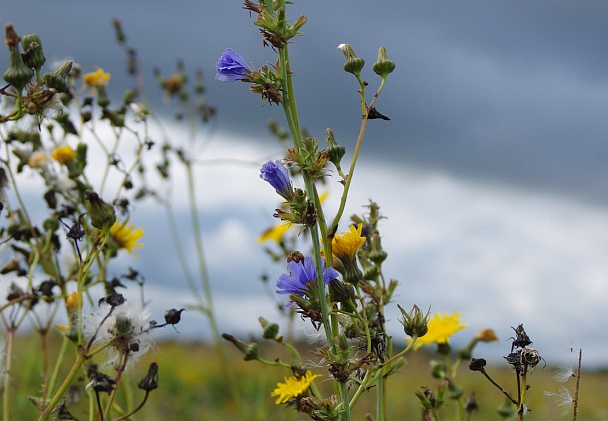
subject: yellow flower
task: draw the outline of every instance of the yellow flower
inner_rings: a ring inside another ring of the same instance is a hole
[[[451,316],[446,313],[437,313],[428,321],[428,332],[422,337],[418,338],[414,346],[414,350],[424,345],[429,345],[434,343],[441,344],[445,344],[449,342],[449,337],[458,331],[468,326],[460,321],[460,312],[454,312]],[[410,337],[407,342],[411,341]]]
[[[335,236],[332,240],[332,251],[335,256],[341,259],[345,257],[352,261],[355,255],[365,243],[367,237],[361,236],[363,225],[359,223],[356,228],[351,225],[348,232],[344,232]]]
[[[133,251],[133,249],[143,247],[143,245],[137,241],[144,236],[142,227],[135,229],[135,225],[128,225],[129,221],[128,218],[122,225],[117,218],[114,224],[110,229],[110,234],[112,238],[117,244],[119,249],[124,249],[136,257],[139,257]]]
[[[282,243],[284,235],[289,229],[292,224],[290,223],[282,223],[264,231],[258,239],[259,243],[268,241],[273,240],[278,243]]]
[[[76,155],[75,151],[68,144],[63,146],[58,146],[52,151],[51,156],[56,160],[62,164],[66,164],[74,159]]]
[[[83,75],[83,79],[84,83],[93,89],[106,86],[110,78],[110,74],[104,72],[102,68],[97,68],[96,72],[88,73]]]
[[[271,393],[271,397],[278,396],[277,400],[274,402],[278,405],[289,401],[290,399],[303,396],[308,389],[310,385],[315,378],[320,377],[320,375],[312,375],[311,371],[307,370],[305,375],[297,379],[295,376],[285,377],[285,383],[278,383],[276,389]]]
[[[78,296],[77,292],[72,292],[67,296],[65,300],[66,306],[68,313],[68,324],[67,326],[56,324],[57,328],[68,335],[74,334],[74,330],[77,324],[76,322],[78,314]]]

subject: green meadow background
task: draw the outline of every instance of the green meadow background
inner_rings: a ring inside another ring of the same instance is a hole
[[[225,384],[218,351],[209,345],[190,342],[161,342],[153,352],[140,361],[127,378],[135,385],[145,376],[149,362],[156,361],[159,365],[159,388],[153,391],[145,408],[130,420],[161,421],[204,420],[215,421],[243,420],[252,421],[293,421],[310,419],[287,405],[276,406],[269,394],[288,373],[282,369],[264,366],[254,361],[244,362],[240,353],[229,344],[226,348],[238,387],[238,399],[247,416],[240,416]],[[409,356],[399,372],[389,378],[388,397],[388,420],[420,421],[420,407],[414,393],[423,386],[435,388],[438,381],[430,376],[429,362],[433,355],[420,350]],[[38,413],[25,396],[37,394],[40,383],[41,352],[37,336],[18,337],[13,369],[11,411],[14,420],[36,420]],[[572,420],[572,415],[562,415],[556,401],[545,396],[544,391],[558,392],[559,386],[574,387],[574,379],[565,384],[556,382],[553,377],[555,367],[539,365],[531,376],[528,405],[531,410],[525,420]],[[598,370],[584,371],[581,377],[581,391],[578,421],[608,421],[608,370]],[[469,371],[464,363],[458,374],[458,383],[464,387],[467,396],[474,390],[480,409],[472,416],[471,420],[489,421],[502,419],[495,410],[504,403],[503,395],[479,373]],[[486,366],[489,375],[511,393],[515,392],[515,374],[503,366]],[[69,405],[72,414],[81,421],[88,419],[88,401],[84,388],[86,381],[80,377],[73,388],[80,395],[79,403]],[[353,420],[364,420],[366,413],[374,413],[375,390],[371,389],[359,402]],[[260,340],[260,355],[270,361],[281,356],[286,362],[288,357],[280,346]],[[441,412],[442,420],[455,420],[454,404],[450,402]],[[325,375],[317,380],[318,387],[329,394],[332,385],[329,376]],[[132,402],[139,403],[143,396],[143,392],[133,386]],[[51,339],[51,351],[59,348],[57,337]],[[304,359],[313,363],[320,359],[309,353]],[[313,373],[323,373],[324,369],[312,367]],[[127,397],[121,395],[119,402],[124,403]],[[303,344],[302,350],[312,347]]]

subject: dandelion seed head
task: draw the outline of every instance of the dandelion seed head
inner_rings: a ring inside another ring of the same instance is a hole
[[[85,316],[83,324],[83,334],[89,340],[94,337],[93,345],[111,344],[107,349],[108,358],[106,363],[117,368],[124,362],[124,357],[128,353],[127,368],[132,365],[143,355],[149,352],[154,347],[154,340],[151,327],[149,310],[141,305],[127,301],[120,305],[113,307],[106,302],[101,303],[93,309],[91,313]]]

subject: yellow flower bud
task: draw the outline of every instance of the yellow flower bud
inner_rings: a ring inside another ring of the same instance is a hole
[[[74,310],[78,308],[78,293],[76,292],[71,292],[66,298],[66,307],[70,310]]]
[[[495,333],[493,329],[484,329],[476,333],[475,338],[483,342],[490,342],[498,340],[498,338]]]
[[[52,151],[51,156],[57,161],[64,165],[70,162],[75,158],[76,154],[74,150],[68,145],[62,145],[64,146],[59,146]]]

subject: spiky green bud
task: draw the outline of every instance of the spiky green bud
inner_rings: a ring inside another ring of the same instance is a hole
[[[338,47],[343,53],[346,59],[344,66],[344,70],[357,76],[359,75],[365,63],[364,59],[357,57],[352,47],[348,44],[340,44]]]
[[[263,338],[273,340],[280,342],[282,338],[281,336],[278,336],[279,330],[279,326],[275,323],[271,323],[262,317],[258,319],[263,329]]]
[[[445,363],[444,362],[432,361],[431,364],[431,374],[434,378],[441,379],[445,379],[447,374],[447,367]]]
[[[368,237],[369,245],[367,252],[367,256],[370,260],[376,264],[382,263],[387,257],[387,252],[382,249],[381,240],[378,232],[375,231]]]
[[[248,343],[244,342],[240,340],[232,335],[226,333],[222,333],[222,338],[234,344],[244,355],[244,360],[247,361],[251,360],[255,360],[259,358],[258,351],[258,346],[256,342]]]
[[[245,361],[256,360],[258,359],[258,344],[256,343],[251,343],[246,346],[244,353],[244,359]]]
[[[404,331],[408,336],[413,337],[421,337],[425,335],[428,331],[428,324],[429,320],[430,310],[425,315],[415,304],[412,309],[408,314],[402,307],[398,305],[398,307],[402,314],[403,318],[401,322],[403,325]]]
[[[84,193],[85,200],[85,204],[91,220],[91,225],[96,228],[102,230],[111,227],[116,220],[115,208],[101,199],[98,194],[93,191],[88,191]]]
[[[12,24],[7,23],[5,27],[6,39],[5,41],[9,49],[9,68],[4,72],[3,76],[6,82],[10,84],[20,93],[30,80],[34,74],[31,68],[27,67],[24,62],[19,47],[20,38],[16,33]]]
[[[373,71],[384,79],[392,72],[393,72],[396,66],[394,62],[388,59],[388,55],[384,46],[380,46],[378,53],[378,58],[376,62],[373,66]]]
[[[338,169],[341,168],[341,160],[344,155],[346,150],[343,146],[339,145],[336,141],[332,130],[328,128],[326,132],[326,144],[327,142],[326,150],[330,160]]]
[[[110,124],[115,127],[125,127],[125,115],[123,112],[119,112],[111,110],[104,108],[102,111],[102,119],[106,119],[109,120]],[[98,100],[98,104],[101,105],[99,102]]]
[[[46,58],[43,51],[41,40],[37,34],[29,34],[22,37],[22,46],[24,51],[23,58],[26,65],[39,71],[46,61]]]
[[[55,71],[44,74],[43,81],[48,88],[54,89],[58,92],[65,92],[68,90],[68,86],[65,80],[71,70],[73,66],[73,61],[67,61],[56,69]]]

